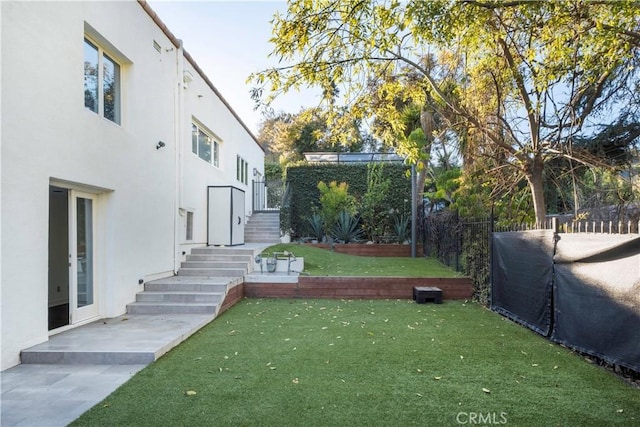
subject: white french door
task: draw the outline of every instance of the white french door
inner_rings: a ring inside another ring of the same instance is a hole
[[[99,312],[95,265],[96,255],[95,245],[96,229],[97,195],[71,190],[69,200],[69,282],[70,290],[69,295],[70,323],[75,324],[83,322],[98,316]]]

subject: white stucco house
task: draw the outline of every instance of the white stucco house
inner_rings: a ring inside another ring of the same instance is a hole
[[[128,1],[41,2],[1,1],[1,343],[1,371],[19,363],[19,351],[45,341],[55,330],[72,328],[103,317],[113,317],[125,313],[126,307],[142,289],[142,282],[173,275],[191,247],[207,245],[208,227],[229,227],[229,224],[208,224],[207,209],[229,209],[225,201],[208,200],[208,186],[230,186],[245,192],[244,218],[251,216],[251,179],[264,173],[264,152],[259,143],[177,39],[144,2]],[[62,312],[62,323],[51,320]]]

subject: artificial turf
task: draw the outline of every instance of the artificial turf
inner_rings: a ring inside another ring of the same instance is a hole
[[[407,300],[277,300],[245,299],[137,375],[77,420],[73,426],[149,426],[168,425],[203,426],[372,426],[504,424],[518,426],[566,426],[640,425],[640,391],[583,358],[474,303],[447,301],[441,305],[419,305]]]
[[[330,251],[330,250],[292,243],[293,244],[278,244],[265,249],[265,253],[282,252],[287,251],[292,253],[297,257],[304,257],[304,273],[314,276],[391,276],[416,277],[454,277],[456,273],[434,258],[419,257],[415,258],[403,257],[374,257],[349,255]]]

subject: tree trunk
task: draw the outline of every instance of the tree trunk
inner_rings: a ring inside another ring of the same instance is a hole
[[[429,111],[423,109],[420,114],[420,124],[426,140],[425,146],[422,149],[425,156],[422,160],[418,160],[423,166],[417,168],[417,177],[416,181],[417,189],[417,195],[416,206],[418,207],[418,211],[424,211],[424,188],[428,171],[428,167],[433,139],[433,132],[436,126],[433,112]]]
[[[543,173],[544,167],[542,157],[539,155],[535,155],[526,172],[526,176],[532,195],[532,200],[533,200],[536,223],[540,227],[546,220],[546,208],[543,184]]]
[[[416,177],[417,195],[416,205],[419,212],[424,210],[423,201],[424,203],[424,189],[428,171],[428,162],[422,161],[423,165],[423,168],[418,168]]]

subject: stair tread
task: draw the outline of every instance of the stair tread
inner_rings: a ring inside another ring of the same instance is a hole
[[[215,306],[219,304],[218,302],[178,302],[156,301],[137,301],[128,304],[131,305],[140,305],[161,306]]]
[[[224,292],[214,292],[200,291],[178,290],[179,291],[173,290],[168,291],[160,290],[145,290],[138,293],[167,294],[176,295],[184,294],[189,295],[224,295]]]

